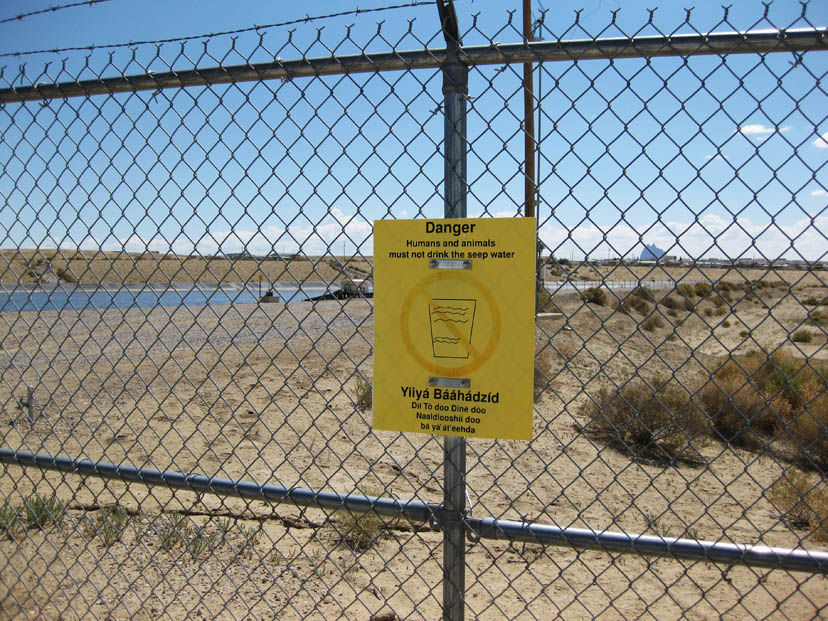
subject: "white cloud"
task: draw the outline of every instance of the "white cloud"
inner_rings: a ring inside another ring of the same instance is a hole
[[[825,149],[828,148],[828,132],[825,132],[811,143],[814,146],[821,149]]]
[[[790,130],[792,126],[784,126],[778,129],[776,128],[756,123],[758,124],[750,124],[739,127],[739,132],[747,136],[754,136],[762,140],[766,138],[770,135],[777,132],[786,132]]]
[[[823,188],[812,190],[809,195],[817,197],[820,196],[824,196],[828,194],[828,190],[827,190]]]
[[[742,134],[749,135],[756,135],[769,134],[774,132],[773,128],[765,126],[761,124],[750,124],[748,125],[742,126],[738,129]]]

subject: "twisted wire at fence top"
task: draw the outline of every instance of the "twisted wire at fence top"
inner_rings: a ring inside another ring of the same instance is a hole
[[[110,0],[85,0],[77,2],[63,5],[54,6],[44,9],[21,14],[8,18],[0,19],[0,24],[22,21],[24,19],[33,16],[55,12],[66,9],[81,6],[89,6],[100,3],[112,1]]]
[[[237,29],[162,39],[133,41],[114,44],[92,44],[85,46],[73,46],[61,48],[46,49],[1,53],[0,57],[17,57],[47,53],[59,53],[75,51],[91,51],[103,49],[113,49],[181,42],[254,32],[259,33],[270,29],[314,22],[328,19],[422,6],[433,5],[435,0],[412,0],[407,3],[366,9],[360,8],[323,15],[305,17],[278,23],[259,25]],[[94,0],[98,1],[109,1],[107,0]]]

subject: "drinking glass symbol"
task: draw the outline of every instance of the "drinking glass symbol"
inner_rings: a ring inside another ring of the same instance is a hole
[[[434,299],[429,302],[429,315],[431,331],[433,356],[437,358],[468,358],[476,306],[476,299]]]

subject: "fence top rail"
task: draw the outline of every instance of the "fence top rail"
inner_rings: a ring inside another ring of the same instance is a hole
[[[49,84],[45,83],[0,89],[0,104],[133,92],[270,80],[286,80],[305,77],[439,68],[446,58],[446,49],[426,49],[417,51],[398,51],[285,61],[278,58],[271,62],[144,74]],[[651,36],[528,42],[463,47],[460,51],[460,60],[469,65],[498,65],[515,63],[729,54],[762,54],[778,52],[828,51],[828,27],[813,28]]]

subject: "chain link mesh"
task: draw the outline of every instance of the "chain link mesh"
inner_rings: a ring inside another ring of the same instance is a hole
[[[439,69],[409,69],[5,103],[0,110],[0,225],[2,445],[8,449],[269,485],[441,504],[443,449],[437,437],[371,431],[372,303],[362,286],[372,275],[372,220],[443,216],[443,114]],[[536,331],[536,398],[533,441],[469,440],[467,466],[469,516],[640,535],[820,551],[828,540],[828,397],[825,162],[828,147],[824,45],[797,52],[582,60],[575,46],[567,62],[537,62],[538,226],[542,288]],[[441,614],[441,535],[432,522],[356,509],[291,505],[6,464],[0,483],[0,603],[8,617],[257,617],[438,618]],[[822,575],[475,537],[472,532],[466,555],[466,610],[476,618],[739,616],[800,618],[823,615],[828,600]],[[471,67],[468,121],[469,216],[521,216],[523,207],[522,68],[516,64]],[[334,57],[351,52],[430,48],[441,36],[422,39],[410,28],[398,38],[378,30],[368,41],[316,39],[303,48],[290,35],[272,49],[263,35],[251,50],[160,47],[101,65],[3,77],[8,92],[16,84],[61,83],[281,58]],[[655,27],[652,16],[639,32],[624,32],[615,21],[598,33],[584,31],[578,20],[557,36],[542,19],[539,38],[562,41],[674,35]],[[466,44],[522,39],[517,23],[484,34],[475,20],[463,35]],[[765,14],[752,28],[813,27],[804,15],[794,24],[771,24]],[[678,30],[695,32],[690,11]],[[716,30],[733,30],[726,12]]]

